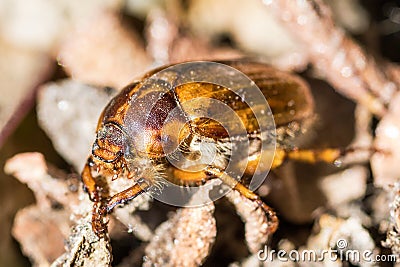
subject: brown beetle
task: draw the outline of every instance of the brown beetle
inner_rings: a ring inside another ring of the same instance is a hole
[[[250,107],[227,88],[210,83],[200,82],[187,83],[167,91],[157,91],[165,85],[161,83],[149,86],[143,81],[164,67],[146,74],[141,81],[128,85],[110,102],[101,115],[97,128],[97,137],[93,145],[92,152],[82,172],[84,186],[94,204],[92,225],[95,232],[99,235],[105,234],[107,224],[105,218],[116,205],[126,202],[147,191],[158,183],[159,177],[157,170],[162,170],[163,179],[185,186],[200,185],[211,179],[218,178],[250,200],[254,201],[265,211],[269,221],[269,232],[273,233],[277,228],[278,220],[274,212],[254,193],[248,187],[244,179],[238,181],[225,172],[226,163],[212,164],[205,166],[198,171],[185,171],[169,163],[167,159],[168,142],[176,144],[186,157],[196,157],[197,150],[193,148],[194,140],[205,140],[217,146],[228,136],[226,129],[214,119],[198,118],[185,121],[191,111],[179,109],[181,102],[205,96],[219,100],[237,113],[245,128],[247,137],[253,147],[257,147],[257,142],[268,137],[268,134],[263,133]],[[308,87],[299,77],[275,69],[265,64],[249,61],[240,60],[221,62],[248,76],[260,89],[271,109],[276,126],[276,138],[277,146],[274,159],[270,154],[272,164],[263,164],[262,150],[253,149],[250,155],[245,153],[239,156],[246,157],[246,164],[243,175],[250,176],[254,174],[257,168],[275,168],[288,158],[311,162],[320,161],[332,162],[340,156],[340,151],[336,149],[328,149],[317,151],[287,149],[287,139],[301,131],[313,117],[314,103]],[[114,177],[111,179],[133,179],[134,185],[110,197],[107,182],[91,174],[96,171]],[[164,127],[174,129],[174,123],[181,121],[186,126],[173,136],[164,136],[162,131]],[[168,115],[178,108],[179,111],[172,120],[168,121]],[[180,73],[170,72],[171,80],[179,78]],[[142,110],[148,109],[148,114],[144,120]],[[223,149],[217,152],[224,158]]]

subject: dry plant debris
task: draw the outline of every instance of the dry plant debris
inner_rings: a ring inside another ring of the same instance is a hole
[[[112,95],[112,90],[103,89],[90,86],[71,80],[63,80],[56,83],[49,83],[41,86],[38,96],[38,102],[37,109],[39,124],[46,132],[52,140],[55,148],[66,160],[78,170],[82,169],[87,156],[90,151],[92,142],[94,138],[93,134],[96,128],[96,120],[100,115],[104,106],[108,103]]]
[[[12,174],[34,191],[37,203],[20,211],[16,217],[13,232],[14,236],[20,240],[23,250],[31,259],[36,266],[47,266],[59,256],[63,251],[63,239],[69,236],[71,209],[79,205],[84,205],[85,201],[79,204],[79,199],[76,192],[72,192],[71,189],[78,190],[73,186],[71,187],[60,179],[55,179],[49,174],[47,165],[42,154],[38,153],[27,153],[20,154],[7,161],[5,168],[6,173]],[[86,212],[91,210],[86,208]],[[89,204],[87,200],[85,205]]]
[[[376,153],[371,159],[371,165],[374,175],[374,183],[378,186],[386,186],[395,183],[400,175],[400,170],[391,166],[395,166],[400,159],[400,144],[399,140],[400,136],[400,122],[399,118],[400,110],[400,97],[399,93],[396,93],[390,103],[388,112],[377,125],[376,134],[374,141],[375,146],[387,152],[388,153]]]
[[[346,251],[350,250],[361,251],[359,252],[369,251],[376,254],[377,252],[374,242],[367,230],[362,226],[361,222],[354,218],[344,219],[335,217],[330,215],[324,214],[320,218],[315,227],[317,229],[315,235],[311,236],[308,240],[307,246],[303,249],[318,251],[331,249],[338,250],[338,258],[340,259],[341,252],[345,255]],[[377,263],[365,261],[361,256],[360,259],[348,257],[349,258],[342,257],[355,265],[364,266],[373,266]],[[325,258],[325,264],[329,264],[329,258]]]
[[[96,234],[92,231],[91,222],[91,216],[89,215],[72,228],[71,233],[67,242],[67,252],[61,256],[50,265],[54,267],[63,266],[86,266],[91,267],[102,266],[106,266],[110,265],[112,260],[111,249],[108,239],[99,239]]]
[[[345,33],[341,28],[335,26],[331,10],[321,0],[297,1],[284,0],[282,1],[264,1],[265,5],[272,10],[275,14],[299,40],[303,41],[309,55],[309,60],[313,65],[320,75],[333,85],[335,89],[344,95],[366,106],[375,114],[382,117],[386,111],[385,104],[389,103],[394,92],[398,90],[395,83],[389,79],[379,66],[373,57],[369,55],[357,44],[350,38]]]
[[[163,223],[157,228],[151,241],[145,250],[145,253],[143,266],[149,267],[154,266],[197,266],[201,265],[209,253],[214,241],[216,234],[216,223],[213,216],[214,208],[213,202],[200,207],[188,208],[180,209],[167,221]]]
[[[148,1],[139,12],[136,4],[126,4],[132,14],[141,14],[146,17],[144,40],[139,39],[140,32],[125,28],[116,12],[124,6],[119,2],[112,4],[107,1],[98,7],[94,0],[86,3],[80,13],[71,5],[63,2],[60,7],[48,6],[58,14],[70,9],[72,16],[62,23],[55,23],[47,39],[32,38],[13,24],[5,24],[6,32],[13,31],[7,42],[31,44],[35,51],[45,51],[45,55],[27,52],[21,60],[21,48],[10,48],[8,43],[1,43],[11,60],[20,63],[20,72],[7,74],[1,80],[4,85],[8,77],[33,77],[37,79],[8,79],[17,82],[6,87],[23,88],[8,96],[18,99],[13,104],[23,103],[27,94],[48,75],[50,58],[57,58],[68,75],[74,78],[42,85],[38,98],[38,117],[41,125],[51,139],[58,153],[79,172],[90,149],[98,116],[114,92],[109,86],[120,88],[152,66],[195,59],[230,58],[254,53],[274,65],[285,69],[304,70],[309,63],[321,78],[329,82],[336,91],[356,102],[354,147],[372,147],[376,150],[370,161],[372,169],[373,185],[368,184],[368,171],[364,165],[355,165],[318,178],[317,184],[325,201],[324,207],[313,211],[314,230],[302,247],[284,238],[275,247],[279,249],[317,250],[334,248],[340,238],[347,241],[347,249],[373,251],[374,255],[379,253],[379,241],[374,241],[368,228],[378,226],[387,237],[383,245],[391,249],[393,254],[400,255],[399,170],[397,166],[400,151],[399,106],[400,69],[398,65],[378,61],[357,44],[338,26],[329,6],[320,0],[307,0],[301,1],[279,0],[249,1],[236,5],[231,0],[205,1],[188,1],[188,14],[184,16],[177,0],[166,6],[164,1]],[[110,236],[100,239],[93,233],[90,225],[92,204],[82,190],[77,174],[66,174],[48,165],[41,153],[18,154],[8,161],[4,169],[26,185],[35,193],[36,204],[19,211],[14,222],[13,234],[35,266],[108,266],[112,259],[110,241],[122,236],[139,240],[141,245],[129,254],[131,264],[150,266],[198,266],[206,261],[218,236],[217,222],[214,216],[214,203],[192,209],[184,208],[176,211],[163,223],[148,222],[134,211],[150,209],[151,199],[145,196],[117,209],[110,218]],[[230,266],[295,266],[293,262],[262,262],[257,257],[257,252],[270,238],[265,233],[268,222],[263,213],[233,190],[228,196],[244,224],[244,241],[248,248],[248,255]],[[300,202],[303,193],[291,177],[295,176],[294,169],[288,168],[280,171],[288,180],[269,179],[268,190],[284,186],[291,188],[283,198],[288,207],[286,219],[294,223],[310,222],[309,214],[301,218],[304,207],[313,207]],[[213,42],[221,32],[229,32],[238,50],[230,47],[216,47]],[[16,106],[5,108],[1,101],[0,125],[3,131],[8,130],[4,126],[16,110]],[[299,266],[341,266],[342,262],[304,262]],[[369,160],[370,151],[366,157],[351,153],[342,163]],[[371,214],[365,212],[365,199],[372,195]],[[374,114],[378,120],[377,128],[373,130],[371,121]],[[349,260],[352,265],[365,266],[369,263]],[[362,14],[357,19],[360,29],[366,18]],[[116,183],[112,190],[117,191],[126,185]],[[221,11],[226,6],[237,6],[230,12]],[[60,36],[61,29],[67,29],[68,35]],[[8,70],[2,59],[0,68]],[[37,0],[40,6],[46,6],[45,2]],[[76,14],[85,14],[83,21]],[[16,16],[14,21],[23,18]]]
[[[384,245],[390,248],[395,255],[400,255],[400,185],[397,181],[392,187],[389,192],[391,193],[392,201],[390,207],[391,208],[390,213],[390,223],[388,227],[387,235],[387,239],[384,241]]]
[[[81,26],[71,33],[61,46],[58,56],[59,61],[73,78],[83,82],[95,85],[105,85],[117,88],[123,87],[145,71],[151,62],[146,54],[143,46],[140,42],[135,32],[123,28],[116,14],[108,12],[104,12],[92,17],[87,21],[83,22]]]
[[[0,83],[3,90],[10,88],[9,93],[2,93],[0,100],[0,144],[4,144],[5,140],[12,132],[26,113],[33,105],[34,99],[34,95],[38,85],[42,83],[51,76],[52,67],[50,58],[44,54],[35,52],[31,50],[18,47],[14,47],[0,39]],[[16,67],[10,68],[11,63]]]
[[[268,238],[268,231],[269,223],[264,211],[257,205],[241,195],[236,191],[231,190],[226,197],[234,204],[238,214],[242,219],[245,224],[245,238],[250,252],[255,253],[267,242]]]

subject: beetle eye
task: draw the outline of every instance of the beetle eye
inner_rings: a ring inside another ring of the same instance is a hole
[[[113,124],[108,124],[100,131],[99,131],[97,139],[100,141],[102,141],[108,145],[112,146],[116,146],[122,148],[123,148],[125,141],[124,135],[123,135],[122,131],[118,127]]]

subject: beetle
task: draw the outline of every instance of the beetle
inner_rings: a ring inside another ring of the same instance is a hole
[[[238,181],[226,172],[226,162],[209,164],[194,172],[180,169],[168,162],[168,148],[162,142],[166,140],[161,129],[169,126],[174,128],[174,120],[168,121],[168,114],[180,107],[181,102],[204,96],[211,96],[229,106],[241,119],[245,129],[246,137],[254,148],[259,141],[272,136],[263,132],[250,107],[232,92],[223,86],[205,82],[194,82],[181,85],[160,95],[156,88],[163,87],[163,83],[150,86],[144,82],[154,74],[168,67],[162,67],[145,74],[141,80],[129,84],[116,95],[104,109],[98,122],[96,139],[81,176],[85,189],[94,203],[92,221],[93,230],[99,237],[107,232],[107,216],[118,204],[122,204],[157,186],[161,174],[164,179],[183,186],[197,186],[213,179],[219,179],[247,198],[257,203],[265,212],[269,222],[268,233],[274,233],[278,226],[278,219],[275,213],[257,194],[250,190],[245,178],[254,174],[258,168],[277,168],[288,158],[310,162],[322,161],[333,162],[341,155],[340,149],[306,150],[293,149],[288,146],[288,140],[304,131],[314,116],[314,103],[308,85],[298,76],[280,71],[266,64],[248,60],[233,60],[220,62],[243,73],[256,84],[269,104],[276,126],[276,147],[271,164],[262,164],[264,160],[262,148],[253,149],[251,155],[244,153],[240,157],[247,158],[242,178]],[[222,125],[213,119],[201,118],[185,121],[181,117],[188,117],[189,110],[179,110],[176,121],[182,120],[183,127],[176,136],[168,136],[187,157],[196,157],[197,150],[194,146],[196,140],[205,140],[217,147],[223,142],[236,142],[226,139],[229,135]],[[110,196],[107,181],[94,175],[96,171],[114,179],[130,179],[134,181],[133,186]],[[181,73],[172,71],[169,75],[175,80]],[[222,158],[226,158],[225,151],[221,149],[216,152]],[[143,120],[142,108],[148,109],[148,116]]]

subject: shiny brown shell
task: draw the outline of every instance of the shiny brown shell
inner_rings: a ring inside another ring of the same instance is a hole
[[[153,158],[165,157],[165,152],[161,143],[166,141],[161,132],[163,127],[169,127],[165,123],[167,117],[170,112],[179,107],[181,102],[201,97],[213,98],[223,102],[236,112],[243,122],[249,135],[259,135],[259,124],[250,108],[245,102],[235,98],[234,93],[226,88],[214,84],[198,82],[184,84],[168,91],[160,90],[161,84],[156,84],[151,88],[142,86],[142,81],[131,84],[124,88],[109,104],[105,109],[99,121],[98,130],[105,125],[113,124],[120,128],[129,141],[129,146],[133,146],[137,153],[143,153]],[[221,62],[240,71],[249,77],[258,86],[268,102],[272,111],[277,128],[284,128],[292,122],[300,124],[312,117],[314,105],[308,86],[297,76],[281,71],[262,63],[238,60],[240,61],[225,61]],[[228,132],[217,122],[204,117],[191,121],[186,133],[182,133],[181,140],[170,140],[174,143],[181,142],[191,132],[213,139],[221,139],[226,137]],[[187,108],[176,113],[175,122],[183,122],[190,114],[191,110]],[[143,116],[143,111],[150,111],[146,117]],[[169,75],[178,77],[180,73],[172,73]],[[149,77],[153,72],[144,76]],[[170,121],[171,127],[174,121]]]

